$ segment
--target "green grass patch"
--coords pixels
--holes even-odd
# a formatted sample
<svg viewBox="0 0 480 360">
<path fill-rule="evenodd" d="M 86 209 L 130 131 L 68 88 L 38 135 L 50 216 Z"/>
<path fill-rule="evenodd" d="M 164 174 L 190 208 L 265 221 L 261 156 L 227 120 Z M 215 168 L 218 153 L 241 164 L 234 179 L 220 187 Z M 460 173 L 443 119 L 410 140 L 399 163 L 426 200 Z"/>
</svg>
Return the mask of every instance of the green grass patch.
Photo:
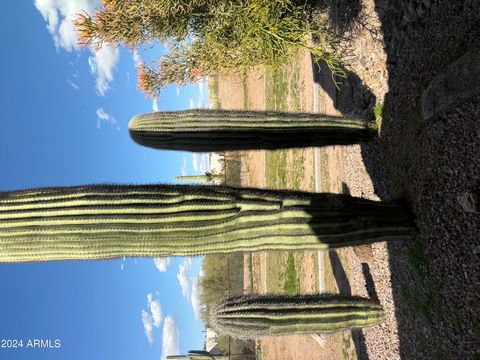
<svg viewBox="0 0 480 360">
<path fill-rule="evenodd" d="M 410 288 L 403 284 L 401 284 L 400 291 L 400 296 L 401 300 L 405 302 L 415 313 L 419 315 L 424 325 L 430 328 L 432 327 L 432 322 L 430 310 L 435 304 L 435 303 L 432 297 L 427 296 L 417 288 Z"/>
<path fill-rule="evenodd" d="M 287 265 L 286 264 L 285 275 L 286 279 L 283 287 L 284 293 L 294 295 L 300 293 L 300 287 L 297 272 L 295 266 L 295 261 L 294 257 L 291 252 L 288 256 Z"/>
<path fill-rule="evenodd" d="M 375 120 L 383 117 L 384 108 L 384 104 L 382 103 L 378 104 L 376 104 L 373 109 L 373 115 Z"/>
<path fill-rule="evenodd" d="M 329 173 L 328 169 L 329 163 L 328 155 L 325 148 L 321 148 L 320 151 L 320 171 L 321 187 L 321 191 L 324 192 L 330 192 L 330 186 Z"/>
<path fill-rule="evenodd" d="M 290 98 L 292 102 L 293 111 L 298 112 L 302 110 L 301 106 L 300 89 L 300 79 L 301 71 L 300 64 L 297 62 L 293 68 L 291 76 L 289 83 L 290 83 L 289 90 L 290 88 Z"/>
<path fill-rule="evenodd" d="M 353 340 L 351 334 L 351 332 L 343 332 L 342 335 L 342 352 L 343 358 L 344 360 L 357 359 L 355 348 L 352 344 Z"/>
<path fill-rule="evenodd" d="M 265 71 L 265 104 L 266 110 L 287 111 L 287 99 L 289 91 L 288 76 L 285 69 L 282 68 L 273 70 L 267 68 Z"/>
<path fill-rule="evenodd" d="M 290 167 L 290 171 L 287 171 L 287 180 L 291 188 L 299 190 L 301 183 L 304 178 L 304 154 L 302 149 L 293 149 L 293 166 Z"/>
<path fill-rule="evenodd" d="M 270 151 L 266 152 L 266 182 L 267 188 L 271 188 L 284 189 L 287 187 L 287 177 L 286 172 L 287 166 L 286 162 L 287 154 L 287 150 L 279 150 L 275 151 Z"/>
<path fill-rule="evenodd" d="M 279 293 L 283 292 L 283 286 L 285 282 L 285 272 L 278 270 L 285 268 L 286 261 L 285 260 L 285 252 L 268 252 L 266 262 L 267 260 L 267 291 L 271 293 Z"/>
<path fill-rule="evenodd" d="M 426 255 L 423 242 L 417 238 L 413 246 L 408 250 L 407 255 L 407 261 L 411 267 L 418 279 L 424 279 L 427 270 L 429 265 L 430 260 L 428 256 Z"/>
</svg>

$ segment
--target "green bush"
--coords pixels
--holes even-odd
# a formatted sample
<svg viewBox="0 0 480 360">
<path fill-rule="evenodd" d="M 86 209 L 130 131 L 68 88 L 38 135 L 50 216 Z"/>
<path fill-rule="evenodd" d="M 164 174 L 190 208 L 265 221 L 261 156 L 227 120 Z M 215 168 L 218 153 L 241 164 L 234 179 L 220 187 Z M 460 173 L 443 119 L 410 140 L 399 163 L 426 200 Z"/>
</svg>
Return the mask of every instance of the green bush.
<svg viewBox="0 0 480 360">
<path fill-rule="evenodd" d="M 172 83 L 184 84 L 211 74 L 242 73 L 252 66 L 265 66 L 277 68 L 295 60 L 300 51 L 310 51 L 317 61 L 324 60 L 335 74 L 344 75 L 339 57 L 330 52 L 333 37 L 327 30 L 325 16 L 321 16 L 306 2 L 290 0 L 234 0 L 230 1 L 198 0 L 140 0 L 134 1 L 110 0 L 92 17 L 87 14 L 79 14 L 75 22 L 79 40 L 81 44 L 99 49 L 103 43 L 115 45 L 123 44 L 132 47 L 137 47 L 156 40 L 160 41 L 170 49 L 169 53 L 159 59 L 155 66 L 150 66 L 143 63 L 139 66 L 138 80 L 140 89 L 150 96 L 157 97 L 162 89 Z M 313 36 L 318 41 L 312 46 Z"/>
</svg>

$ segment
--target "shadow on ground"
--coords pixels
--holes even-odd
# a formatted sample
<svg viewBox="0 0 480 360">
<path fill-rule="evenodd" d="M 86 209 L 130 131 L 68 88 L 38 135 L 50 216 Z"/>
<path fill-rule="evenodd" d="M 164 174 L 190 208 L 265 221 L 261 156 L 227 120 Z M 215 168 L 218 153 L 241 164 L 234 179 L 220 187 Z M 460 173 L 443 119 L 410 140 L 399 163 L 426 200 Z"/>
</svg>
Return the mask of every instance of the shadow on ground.
<svg viewBox="0 0 480 360">
<path fill-rule="evenodd" d="M 332 268 L 332 270 L 337 286 L 339 290 L 339 294 L 347 296 L 351 296 L 352 292 L 350 284 L 347 275 L 339 257 L 335 250 L 329 250 L 329 257 Z M 351 333 L 355 348 L 358 360 L 367 360 L 369 359 L 365 342 L 365 337 L 363 333 L 362 329 L 352 329 Z M 365 266 L 366 271 L 369 273 L 369 269 L 368 264 L 362 262 L 362 270 Z M 376 294 L 375 288 L 374 287 L 373 281 L 367 286 L 373 286 L 373 293 Z M 379 298 L 375 296 L 369 298 L 377 300 Z M 369 278 L 368 282 L 371 278 L 371 274 Z"/>
<path fill-rule="evenodd" d="M 362 20 L 362 4 L 361 0 L 334 0 L 330 1 L 318 0 L 306 0 L 313 8 L 328 14 L 329 26 L 336 34 L 341 35 L 357 27 Z"/>
<path fill-rule="evenodd" d="M 375 96 L 368 87 L 364 85 L 359 77 L 351 71 L 347 71 L 345 78 L 334 77 L 325 62 L 316 63 L 312 56 L 313 81 L 318 84 L 333 102 L 333 107 L 344 115 L 362 118 L 368 118 L 372 113 L 376 100 Z M 335 83 L 339 84 L 336 87 Z"/>
<path fill-rule="evenodd" d="M 411 241 L 388 243 L 392 287 L 400 345 L 401 359 L 423 358 L 460 359 L 480 359 L 480 269 L 478 265 L 480 250 L 480 215 L 478 205 L 475 212 L 466 211 L 458 199 L 469 194 L 478 199 L 480 189 L 480 96 L 473 97 L 462 105 L 431 122 L 422 121 L 420 95 L 437 74 L 471 48 L 480 45 L 480 1 L 395 1 L 375 0 L 376 10 L 382 23 L 389 78 L 389 91 L 386 95 L 380 135 L 374 142 L 362 145 L 362 155 L 368 172 L 374 184 L 376 194 L 382 199 L 406 197 L 414 211 L 420 234 Z M 349 74 L 345 92 L 330 91 L 335 107 L 344 114 L 358 113 L 365 116 L 376 100 L 355 74 Z M 322 67 L 315 79 L 322 87 L 328 77 Z M 332 260 L 339 268 L 338 258 L 333 253 Z M 337 270 L 335 277 L 341 279 L 343 271 Z"/>
</svg>

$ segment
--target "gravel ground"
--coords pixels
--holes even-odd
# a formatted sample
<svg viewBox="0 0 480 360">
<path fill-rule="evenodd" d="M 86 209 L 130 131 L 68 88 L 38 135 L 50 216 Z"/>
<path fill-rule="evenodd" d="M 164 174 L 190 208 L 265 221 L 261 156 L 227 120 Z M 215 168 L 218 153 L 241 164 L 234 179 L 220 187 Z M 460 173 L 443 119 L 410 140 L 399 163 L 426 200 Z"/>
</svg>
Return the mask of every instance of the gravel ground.
<svg viewBox="0 0 480 360">
<path fill-rule="evenodd" d="M 388 320 L 381 325 L 363 330 L 368 359 L 480 359 L 480 95 L 431 123 L 423 123 L 419 110 L 419 97 L 435 75 L 470 48 L 480 44 L 480 1 L 433 1 L 420 0 L 384 1 L 376 0 L 375 5 L 381 20 L 388 72 L 388 86 L 383 97 L 380 93 L 384 76 L 379 76 L 377 87 L 372 70 L 357 66 L 354 70 L 363 85 L 375 95 L 377 104 L 384 97 L 384 113 L 380 137 L 371 144 L 345 148 L 344 155 L 345 181 L 352 195 L 375 199 L 407 198 L 414 212 L 420 235 L 410 241 L 373 245 L 373 257 L 369 262 L 356 257 L 351 262 L 352 292 L 361 295 L 377 296 L 386 309 Z"/>
<path fill-rule="evenodd" d="M 384 307 L 387 315 L 386 321 L 381 324 L 363 330 L 368 359 L 373 360 L 400 359 L 399 340 L 392 289 L 387 243 L 377 243 L 372 246 L 372 256 L 370 261 L 356 257 L 351 257 L 350 266 L 350 273 L 352 277 L 352 293 L 361 296 L 377 298 Z M 348 187 L 351 195 L 376 200 L 380 199 L 374 192 L 374 187 L 364 165 L 359 144 L 344 148 L 344 180 Z M 372 280 L 370 284 L 366 280 L 365 272 L 370 274 Z"/>
</svg>

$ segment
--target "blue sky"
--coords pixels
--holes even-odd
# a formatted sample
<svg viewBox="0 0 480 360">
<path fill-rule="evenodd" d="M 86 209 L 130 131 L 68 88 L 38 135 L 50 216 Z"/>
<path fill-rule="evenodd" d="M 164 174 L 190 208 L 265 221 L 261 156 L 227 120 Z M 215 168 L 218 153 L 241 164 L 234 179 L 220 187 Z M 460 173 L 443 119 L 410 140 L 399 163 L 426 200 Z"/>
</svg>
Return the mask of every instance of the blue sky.
<svg viewBox="0 0 480 360">
<path fill-rule="evenodd" d="M 80 9 L 92 12 L 96 4 L 94 0 L 34 0 L 0 3 L 0 19 L 4 36 L 0 60 L 2 115 L 0 138 L 0 191 L 48 186 L 63 186 L 93 183 L 171 183 L 176 175 L 205 171 L 205 157 L 187 153 L 156 151 L 138 146 L 129 139 L 127 127 L 132 115 L 151 111 L 156 107 L 160 110 L 173 110 L 207 106 L 206 84 L 196 84 L 180 89 L 174 86 L 166 90 L 156 104 L 144 97 L 136 88 L 135 61 L 153 59 L 161 54 L 162 48 L 157 45 L 134 54 L 123 48 L 105 48 L 98 54 L 77 47 L 69 20 Z M 189 349 L 203 348 L 203 324 L 194 317 L 198 306 L 198 290 L 196 283 L 202 258 L 126 259 L 106 261 L 33 263 L 29 264 L 0 264 L 0 317 L 0 339 L 23 339 L 23 349 L 0 349 L 0 358 L 17 359 L 160 359 L 168 353 L 185 353 Z M 27 342 L 34 339 L 60 340 L 60 349 L 26 349 Z"/>
</svg>

